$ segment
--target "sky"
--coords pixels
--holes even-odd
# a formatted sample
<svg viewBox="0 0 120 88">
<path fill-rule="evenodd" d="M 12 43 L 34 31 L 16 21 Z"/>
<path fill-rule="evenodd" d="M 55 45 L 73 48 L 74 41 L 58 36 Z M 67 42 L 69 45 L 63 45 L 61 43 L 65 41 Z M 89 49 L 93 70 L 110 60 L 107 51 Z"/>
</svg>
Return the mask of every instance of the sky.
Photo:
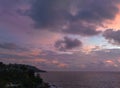
<svg viewBox="0 0 120 88">
<path fill-rule="evenodd" d="M 44 70 L 53 71 L 120 71 L 120 19 L 120 0 L 0 0 L 0 62 L 9 63 L 25 64 L 32 65 Z"/>
</svg>

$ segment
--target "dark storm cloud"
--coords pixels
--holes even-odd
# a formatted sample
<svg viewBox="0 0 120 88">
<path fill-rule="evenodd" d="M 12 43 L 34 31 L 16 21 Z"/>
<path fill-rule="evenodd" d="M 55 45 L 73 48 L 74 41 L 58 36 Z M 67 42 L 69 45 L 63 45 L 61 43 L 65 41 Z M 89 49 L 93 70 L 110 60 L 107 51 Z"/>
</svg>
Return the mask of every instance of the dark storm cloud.
<svg viewBox="0 0 120 88">
<path fill-rule="evenodd" d="M 82 42 L 80 40 L 76 39 L 72 39 L 68 37 L 64 37 L 64 40 L 60 40 L 56 41 L 55 46 L 56 48 L 62 51 L 72 49 L 77 47 L 82 46 Z"/>
<path fill-rule="evenodd" d="M 107 19 L 114 19 L 115 16 L 119 10 L 118 9 L 116 5 L 117 1 L 117 0 L 112 1 L 114 0 L 90 0 L 87 2 L 85 1 L 87 0 L 83 1 L 83 3 L 86 3 L 82 6 L 80 6 L 80 9 L 78 13 L 77 18 L 81 18 L 79 19 L 84 20 L 88 22 L 95 22 L 99 24 L 103 24 L 101 22 Z"/>
<path fill-rule="evenodd" d="M 63 21 L 65 17 L 65 15 L 68 13 L 66 12 L 64 7 L 60 7 L 62 6 L 58 3 L 61 1 L 57 0 L 36 0 L 33 4 L 32 9 L 31 7 L 31 12 L 30 16 L 35 22 L 37 27 L 46 27 L 58 25 L 55 23 L 59 23 L 60 19 L 63 23 L 62 19 Z"/>
<path fill-rule="evenodd" d="M 35 21 L 35 25 L 36 27 L 41 29 L 45 28 L 50 31 L 56 31 L 73 34 L 77 34 L 86 35 L 90 36 L 95 35 L 99 33 L 99 31 L 96 31 L 97 27 L 103 26 L 104 21 L 109 20 L 113 20 L 115 17 L 118 11 L 118 9 L 116 3 L 120 2 L 119 1 L 119 0 L 83 0 L 35 0 L 35 1 L 32 6 L 30 10 L 30 12 L 29 16 Z M 68 26 L 67 28 L 63 28 L 63 26 Z M 77 28 L 76 26 L 77 23 Z"/>
<path fill-rule="evenodd" d="M 113 44 L 120 45 L 120 30 L 116 30 L 118 31 L 111 29 L 109 29 L 105 31 L 103 35 L 109 42 Z"/>
</svg>

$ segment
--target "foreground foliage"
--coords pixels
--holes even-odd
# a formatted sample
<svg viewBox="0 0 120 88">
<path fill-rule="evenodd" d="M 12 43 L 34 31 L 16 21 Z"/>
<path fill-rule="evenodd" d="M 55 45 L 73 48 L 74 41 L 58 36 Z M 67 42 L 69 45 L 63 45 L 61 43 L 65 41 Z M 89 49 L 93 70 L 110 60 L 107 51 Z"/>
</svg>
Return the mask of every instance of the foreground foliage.
<svg viewBox="0 0 120 88">
<path fill-rule="evenodd" d="M 35 73 L 40 71 L 40 70 L 32 66 L 26 65 L 16 64 L 12 64 L 6 65 L 1 62 L 0 63 L 0 88 L 48 88 L 48 85 L 45 83 L 43 81 L 40 77 L 39 75 L 35 75 Z"/>
</svg>

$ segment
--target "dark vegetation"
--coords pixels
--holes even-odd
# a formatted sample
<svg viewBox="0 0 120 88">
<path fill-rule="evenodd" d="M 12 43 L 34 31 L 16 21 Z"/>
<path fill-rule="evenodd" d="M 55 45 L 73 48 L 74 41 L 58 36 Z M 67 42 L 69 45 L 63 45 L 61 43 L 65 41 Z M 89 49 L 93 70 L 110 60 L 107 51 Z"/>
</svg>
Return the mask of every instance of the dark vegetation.
<svg viewBox="0 0 120 88">
<path fill-rule="evenodd" d="M 1 61 L 0 64 L 0 88 L 49 88 L 48 84 L 43 82 L 42 78 L 36 73 L 42 72 L 46 72 L 41 70 L 40 70 L 33 66 L 18 64 L 7 64 L 9 65 L 3 64 Z"/>
</svg>

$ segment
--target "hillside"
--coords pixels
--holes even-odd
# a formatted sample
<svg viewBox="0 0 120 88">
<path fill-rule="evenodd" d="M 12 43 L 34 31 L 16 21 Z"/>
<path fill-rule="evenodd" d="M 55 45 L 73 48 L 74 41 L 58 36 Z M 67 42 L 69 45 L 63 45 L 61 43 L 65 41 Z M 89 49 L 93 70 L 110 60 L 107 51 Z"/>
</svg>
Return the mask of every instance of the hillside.
<svg viewBox="0 0 120 88">
<path fill-rule="evenodd" d="M 33 66 L 18 64 L 9 64 L 7 65 L 1 62 L 0 63 L 0 88 L 47 88 L 49 87 L 47 83 L 43 82 L 42 78 L 39 76 L 39 71 L 40 72 L 44 72 L 46 71 L 40 70 L 37 68 Z M 38 74 L 36 74 L 37 72 Z"/>
</svg>

